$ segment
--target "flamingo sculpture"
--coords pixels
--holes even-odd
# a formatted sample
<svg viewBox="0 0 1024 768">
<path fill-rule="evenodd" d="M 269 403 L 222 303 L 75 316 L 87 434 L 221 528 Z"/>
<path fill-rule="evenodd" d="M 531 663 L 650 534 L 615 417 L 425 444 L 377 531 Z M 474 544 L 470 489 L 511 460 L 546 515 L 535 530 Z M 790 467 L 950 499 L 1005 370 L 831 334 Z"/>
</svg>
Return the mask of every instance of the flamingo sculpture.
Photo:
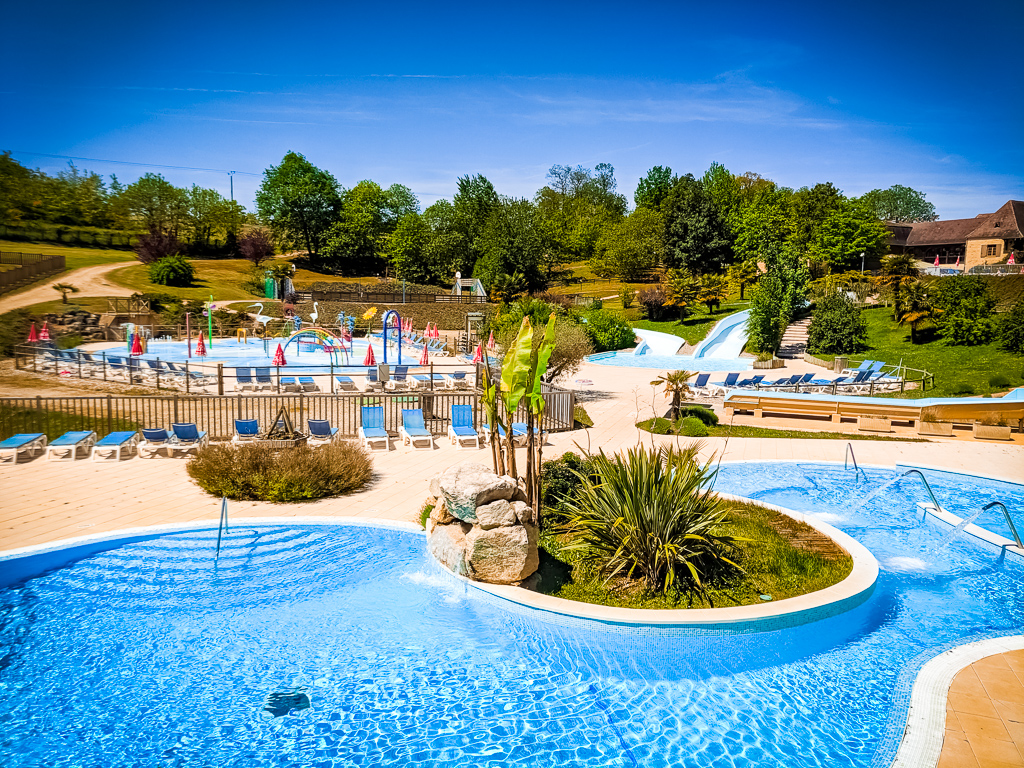
<svg viewBox="0 0 1024 768">
<path fill-rule="evenodd" d="M 314 310 L 311 314 L 311 320 L 313 325 L 316 326 L 319 317 L 318 302 L 314 302 Z"/>
<path fill-rule="evenodd" d="M 254 324 L 254 332 L 257 325 L 263 325 L 263 335 L 266 336 L 266 325 L 274 318 L 262 314 L 263 310 L 263 303 L 256 303 L 246 308 L 256 307 L 260 308 L 255 317 Z"/>
</svg>

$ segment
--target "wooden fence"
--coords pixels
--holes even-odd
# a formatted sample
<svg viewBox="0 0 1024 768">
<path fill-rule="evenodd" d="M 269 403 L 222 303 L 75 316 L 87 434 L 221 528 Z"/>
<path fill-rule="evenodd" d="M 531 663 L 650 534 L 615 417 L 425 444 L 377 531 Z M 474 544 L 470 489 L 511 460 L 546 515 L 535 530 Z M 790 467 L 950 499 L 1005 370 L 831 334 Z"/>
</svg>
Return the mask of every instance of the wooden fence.
<svg viewBox="0 0 1024 768">
<path fill-rule="evenodd" d="M 470 404 L 473 409 L 475 427 L 481 428 L 484 415 L 479 391 L 436 390 L 422 392 L 268 395 L 239 394 L 226 396 L 176 395 L 167 397 L 129 396 L 0 398 L 0 440 L 19 433 L 44 432 L 52 439 L 69 430 L 93 430 L 101 435 L 114 431 L 144 428 L 167 428 L 173 423 L 194 423 L 213 440 L 227 440 L 234 436 L 234 419 L 257 419 L 265 429 L 283 406 L 297 427 L 304 431 L 307 419 L 326 419 L 345 437 L 355 437 L 361 422 L 361 406 L 384 406 L 385 428 L 394 436 L 402 423 L 401 409 L 422 409 L 426 426 L 434 435 L 445 436 L 450 422 L 452 404 Z M 545 387 L 544 397 L 547 404 L 541 428 L 546 431 L 565 431 L 573 428 L 574 392 L 554 387 Z M 527 420 L 522 408 L 517 420 Z"/>
<path fill-rule="evenodd" d="M 65 255 L 32 254 L 9 252 L 0 252 L 0 265 L 15 265 L 11 268 L 0 270 L 0 294 L 43 276 L 57 273 L 65 269 Z"/>
<path fill-rule="evenodd" d="M 324 291 L 315 289 L 309 292 L 312 300 L 320 302 L 349 302 L 388 305 L 393 305 L 407 303 L 440 303 L 483 304 L 488 302 L 487 296 L 468 294 L 458 295 L 408 292 L 404 295 L 400 292 L 394 293 L 366 293 L 335 291 Z"/>
</svg>

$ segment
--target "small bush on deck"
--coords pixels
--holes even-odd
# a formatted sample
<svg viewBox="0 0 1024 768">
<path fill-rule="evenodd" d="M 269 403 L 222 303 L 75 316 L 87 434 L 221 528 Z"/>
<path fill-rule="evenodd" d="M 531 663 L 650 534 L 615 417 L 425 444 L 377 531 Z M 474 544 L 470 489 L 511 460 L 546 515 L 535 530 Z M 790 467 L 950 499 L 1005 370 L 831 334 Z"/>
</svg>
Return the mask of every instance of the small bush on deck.
<svg viewBox="0 0 1024 768">
<path fill-rule="evenodd" d="M 304 501 L 336 496 L 359 489 L 369 481 L 372 473 L 371 459 L 363 447 L 355 442 L 340 442 L 312 449 L 305 446 L 277 451 L 267 446 L 255 444 L 235 445 L 210 445 L 202 449 L 187 467 L 188 474 L 205 490 L 214 495 L 236 500 L 259 500 L 279 502 Z"/>
</svg>

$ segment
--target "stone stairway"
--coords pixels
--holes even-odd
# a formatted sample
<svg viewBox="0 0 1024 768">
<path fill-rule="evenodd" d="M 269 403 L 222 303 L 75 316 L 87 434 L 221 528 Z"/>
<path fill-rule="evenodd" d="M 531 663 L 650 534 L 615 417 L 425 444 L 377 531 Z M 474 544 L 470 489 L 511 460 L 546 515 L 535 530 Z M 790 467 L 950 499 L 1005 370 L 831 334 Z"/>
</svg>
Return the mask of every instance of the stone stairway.
<svg viewBox="0 0 1024 768">
<path fill-rule="evenodd" d="M 790 324 L 784 332 L 778 352 L 776 357 L 787 359 L 802 359 L 803 355 L 806 350 L 808 337 L 808 328 L 812 319 L 806 318 Z"/>
</svg>

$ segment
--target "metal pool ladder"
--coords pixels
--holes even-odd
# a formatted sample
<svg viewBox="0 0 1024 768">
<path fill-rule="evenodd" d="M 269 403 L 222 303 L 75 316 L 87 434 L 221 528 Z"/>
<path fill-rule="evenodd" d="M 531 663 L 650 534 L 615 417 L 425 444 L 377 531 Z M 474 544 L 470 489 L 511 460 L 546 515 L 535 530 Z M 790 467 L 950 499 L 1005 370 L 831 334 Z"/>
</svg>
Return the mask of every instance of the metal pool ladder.
<svg viewBox="0 0 1024 768">
<path fill-rule="evenodd" d="M 219 554 L 221 546 L 222 534 L 223 532 L 228 530 L 228 510 L 226 497 L 222 497 L 222 502 L 218 532 L 217 543 L 216 548 L 215 561 L 219 559 Z"/>
<path fill-rule="evenodd" d="M 1000 507 L 1006 521 L 1018 548 L 1024 549 L 1024 545 L 1008 510 L 1003 502 L 995 501 L 984 506 L 981 511 L 986 511 L 993 507 Z"/>
<path fill-rule="evenodd" d="M 849 470 L 849 462 L 851 458 L 853 462 L 853 468 L 855 472 L 859 472 L 866 475 L 863 470 L 859 468 L 852 445 L 853 444 L 848 442 L 846 446 L 846 451 L 844 457 L 844 470 Z"/>
</svg>

